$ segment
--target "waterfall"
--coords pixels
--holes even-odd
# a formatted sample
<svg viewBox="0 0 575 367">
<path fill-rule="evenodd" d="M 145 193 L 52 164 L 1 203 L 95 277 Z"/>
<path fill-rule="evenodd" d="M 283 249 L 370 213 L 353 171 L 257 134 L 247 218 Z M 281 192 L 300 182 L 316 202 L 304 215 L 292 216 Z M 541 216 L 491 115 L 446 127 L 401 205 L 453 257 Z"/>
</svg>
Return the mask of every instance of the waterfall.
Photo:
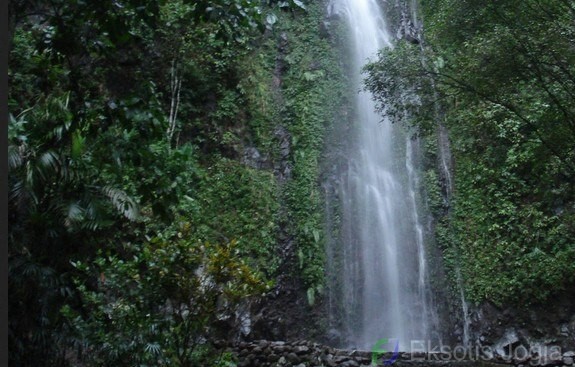
<svg viewBox="0 0 575 367">
<path fill-rule="evenodd" d="M 360 91 L 355 100 L 355 136 L 348 138 L 355 143 L 345 171 L 339 181 L 339 196 L 341 215 L 340 253 L 341 259 L 337 287 L 332 285 L 330 289 L 339 289 L 338 295 L 341 306 L 339 330 L 346 338 L 345 346 L 370 350 L 381 339 L 399 343 L 400 350 L 409 351 L 413 341 L 428 341 L 433 322 L 433 308 L 430 294 L 425 245 L 425 234 L 419 202 L 419 183 L 417 165 L 418 149 L 405 129 L 376 113 L 372 97 L 368 92 Z M 355 87 L 361 91 L 361 68 L 370 60 L 375 60 L 379 49 L 393 46 L 384 15 L 376 0 L 333 0 L 329 9 L 347 19 L 351 34 Z M 329 296 L 332 303 L 335 297 Z"/>
<path fill-rule="evenodd" d="M 469 315 L 469 308 L 465 296 L 459 265 L 456 269 L 457 284 L 459 291 L 463 320 L 462 319 L 463 333 L 462 340 L 463 344 L 466 348 L 470 348 L 470 332 L 469 330 L 471 321 Z"/>
<path fill-rule="evenodd" d="M 440 123 L 438 131 L 439 155 L 439 166 L 445 188 L 444 189 L 444 193 L 447 206 L 449 208 L 449 202 L 451 199 L 453 191 L 453 181 L 451 171 L 451 162 L 452 158 L 448 136 L 448 132 L 444 124 Z M 456 285 L 459 291 L 462 320 L 462 342 L 465 347 L 470 347 L 470 328 L 471 322 L 469 314 L 469 306 L 465 296 L 463 280 L 461 273 L 461 266 L 458 259 L 455 270 L 456 274 Z"/>
</svg>

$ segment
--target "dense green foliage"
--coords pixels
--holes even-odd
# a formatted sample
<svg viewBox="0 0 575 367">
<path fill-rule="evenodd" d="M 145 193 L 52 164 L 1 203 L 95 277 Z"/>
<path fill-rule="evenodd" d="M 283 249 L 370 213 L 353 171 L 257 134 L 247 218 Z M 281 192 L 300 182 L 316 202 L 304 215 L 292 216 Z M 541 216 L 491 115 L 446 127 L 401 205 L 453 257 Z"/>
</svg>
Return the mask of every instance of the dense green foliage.
<svg viewBox="0 0 575 367">
<path fill-rule="evenodd" d="M 572 2 L 560 0 L 496 1 L 475 1 L 427 0 L 421 2 L 426 31 L 424 47 L 403 42 L 393 49 L 384 52 L 380 61 L 369 66 L 368 87 L 376 93 L 382 109 L 399 120 L 419 126 L 426 139 L 436 139 L 437 124 L 443 124 L 449 131 L 455 165 L 453 194 L 448 207 L 437 191 L 448 192 L 445 180 L 430 167 L 425 180 L 438 186 L 430 186 L 430 206 L 437 219 L 436 235 L 454 279 L 459 266 L 467 297 L 476 302 L 487 300 L 499 304 L 523 305 L 546 301 L 563 289 L 572 288 L 575 281 L 575 265 L 571 260 L 575 254 L 575 89 L 574 9 Z M 440 161 L 437 147 L 429 152 L 429 157 Z"/>
<path fill-rule="evenodd" d="M 98 279 L 97 289 L 90 289 L 80 278 L 76 278 L 77 289 L 83 300 L 82 310 L 78 311 L 66 304 L 62 310 L 71 331 L 66 338 L 66 343 L 80 347 L 78 357 L 94 365 L 144 365 L 167 366 L 192 366 L 208 362 L 199 347 L 206 329 L 220 318 L 234 318 L 233 322 L 240 324 L 242 320 L 236 320 L 233 309 L 227 306 L 245 300 L 246 296 L 260 294 L 266 290 L 265 284 L 240 258 L 234 241 L 225 246 L 213 246 L 209 244 L 192 244 L 188 242 L 189 231 L 184 224 L 181 232 L 172 238 L 155 238 L 141 246 L 126 245 L 126 250 L 133 255 L 125 260 L 116 255 L 99 255 L 91 265 L 78 261 L 72 264 L 83 274 Z M 86 318 L 81 312 L 90 314 Z"/>
<path fill-rule="evenodd" d="M 210 363 L 209 344 L 198 342 L 218 331 L 216 317 L 229 314 L 237 304 L 244 304 L 251 295 L 267 291 L 280 271 L 289 273 L 312 295 L 323 288 L 322 206 L 317 184 L 324 126 L 331 120 L 341 84 L 337 58 L 327 38 L 320 36 L 321 4 L 305 4 L 300 1 L 189 1 L 184 0 L 97 2 L 57 1 L 13 1 L 10 5 L 11 46 L 9 72 L 10 87 L 9 166 L 9 222 L 10 360 L 15 365 L 64 365 L 80 361 L 89 365 L 166 365 L 185 366 Z M 292 246 L 282 255 L 280 236 Z M 258 158 L 248 157 L 255 150 Z M 287 151 L 280 146 L 287 141 Z"/>
<path fill-rule="evenodd" d="M 345 88 L 341 67 L 338 61 L 338 52 L 328 40 L 319 34 L 318 22 L 321 18 L 323 9 L 315 7 L 309 11 L 308 19 L 290 25 L 298 36 L 290 40 L 289 53 L 284 57 L 288 70 L 285 80 L 285 92 L 286 100 L 283 113 L 285 122 L 292 137 L 293 161 L 292 179 L 287 189 L 287 201 L 292 232 L 298 244 L 297 257 L 300 271 L 307 287 L 308 301 L 312 304 L 317 292 L 322 293 L 324 269 L 323 198 L 318 183 L 318 179 L 326 129 L 336 117 L 337 107 L 341 102 Z"/>
</svg>

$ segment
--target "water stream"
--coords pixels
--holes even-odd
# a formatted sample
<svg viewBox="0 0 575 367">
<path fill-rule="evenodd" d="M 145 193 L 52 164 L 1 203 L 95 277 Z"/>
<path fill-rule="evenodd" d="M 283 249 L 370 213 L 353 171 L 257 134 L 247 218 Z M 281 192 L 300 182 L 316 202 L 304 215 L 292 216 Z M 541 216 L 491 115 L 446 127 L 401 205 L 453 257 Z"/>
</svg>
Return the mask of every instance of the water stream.
<svg viewBox="0 0 575 367">
<path fill-rule="evenodd" d="M 342 216 L 340 277 L 341 330 L 349 347 L 370 349 L 383 338 L 399 344 L 400 350 L 411 351 L 412 341 L 427 341 L 433 326 L 432 305 L 430 294 L 422 213 L 419 207 L 419 181 L 417 167 L 418 146 L 402 127 L 392 123 L 375 112 L 375 106 L 370 93 L 362 91 L 357 94 L 355 104 L 356 140 L 357 145 L 349 159 L 348 168 L 340 180 L 339 195 Z M 347 20 L 351 34 L 355 86 L 360 91 L 362 78 L 360 71 L 367 61 L 376 59 L 378 49 L 393 46 L 384 15 L 376 0 L 334 0 L 332 8 Z"/>
</svg>

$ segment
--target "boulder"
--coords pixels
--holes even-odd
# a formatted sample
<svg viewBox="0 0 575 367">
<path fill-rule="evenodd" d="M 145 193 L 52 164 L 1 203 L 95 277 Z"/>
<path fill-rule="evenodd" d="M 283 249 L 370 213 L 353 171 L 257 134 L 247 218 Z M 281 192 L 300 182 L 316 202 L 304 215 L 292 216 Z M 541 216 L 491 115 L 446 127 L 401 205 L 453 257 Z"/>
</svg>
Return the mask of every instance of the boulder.
<svg viewBox="0 0 575 367">
<path fill-rule="evenodd" d="M 291 352 L 286 355 L 286 359 L 291 363 L 293 364 L 297 364 L 300 363 L 300 358 L 295 353 Z"/>
<path fill-rule="evenodd" d="M 309 353 L 310 349 L 308 346 L 302 345 L 301 346 L 297 346 L 294 348 L 294 352 L 299 355 L 305 354 Z"/>
</svg>

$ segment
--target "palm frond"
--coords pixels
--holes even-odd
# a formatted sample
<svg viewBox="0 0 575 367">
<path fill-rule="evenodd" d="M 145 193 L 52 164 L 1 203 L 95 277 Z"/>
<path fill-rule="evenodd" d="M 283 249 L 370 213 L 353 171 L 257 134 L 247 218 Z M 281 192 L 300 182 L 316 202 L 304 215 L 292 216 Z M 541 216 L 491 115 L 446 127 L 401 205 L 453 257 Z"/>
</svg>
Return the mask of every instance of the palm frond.
<svg viewBox="0 0 575 367">
<path fill-rule="evenodd" d="M 132 221 L 138 220 L 139 216 L 139 209 L 137 203 L 126 193 L 122 190 L 110 186 L 106 186 L 102 188 L 103 194 L 108 197 L 116 209 L 126 218 Z"/>
<path fill-rule="evenodd" d="M 33 261 L 27 256 L 18 256 L 13 258 L 9 262 L 8 271 L 9 279 L 16 284 L 20 282 L 25 282 L 29 278 L 41 279 L 44 281 L 53 281 L 52 279 L 55 275 L 54 269 L 39 264 Z"/>
<path fill-rule="evenodd" d="M 9 169 L 13 169 L 17 168 L 21 166 L 23 162 L 23 159 L 17 146 L 13 145 L 9 145 L 8 150 L 8 161 Z"/>
<path fill-rule="evenodd" d="M 25 186 L 23 181 L 18 180 L 11 184 L 9 192 L 9 202 L 19 202 L 23 198 L 25 190 Z"/>
<path fill-rule="evenodd" d="M 99 229 L 102 225 L 103 222 L 99 220 L 87 220 L 81 223 L 81 229 L 87 230 L 90 231 L 95 231 Z"/>
<path fill-rule="evenodd" d="M 38 160 L 37 171 L 40 175 L 44 181 L 48 181 L 49 178 L 55 176 L 59 172 L 59 168 L 63 166 L 60 161 L 59 157 L 55 152 L 51 151 L 46 151 L 48 152 L 43 153 Z"/>
<path fill-rule="evenodd" d="M 59 96 L 55 96 L 48 98 L 44 109 L 37 112 L 41 114 L 38 118 L 45 121 L 57 121 L 59 122 L 52 130 L 49 134 L 50 137 L 54 137 L 58 141 L 62 139 L 65 133 L 69 131 L 73 121 L 73 115 L 69 108 L 70 94 L 69 92 Z"/>
<path fill-rule="evenodd" d="M 85 216 L 85 209 L 77 202 L 71 202 L 66 205 L 64 213 L 65 216 L 64 223 L 66 227 L 71 228 L 75 224 L 80 222 L 84 220 Z"/>
</svg>

